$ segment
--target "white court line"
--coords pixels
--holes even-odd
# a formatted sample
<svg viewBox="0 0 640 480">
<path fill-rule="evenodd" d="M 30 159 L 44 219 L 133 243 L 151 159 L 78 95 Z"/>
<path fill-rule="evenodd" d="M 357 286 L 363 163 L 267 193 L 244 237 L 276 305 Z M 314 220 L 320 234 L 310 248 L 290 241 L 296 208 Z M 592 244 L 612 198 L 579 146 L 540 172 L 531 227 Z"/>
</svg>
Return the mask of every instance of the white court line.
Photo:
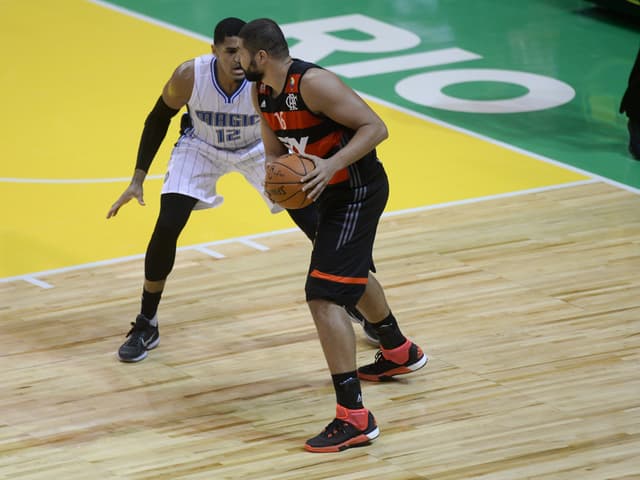
<svg viewBox="0 0 640 480">
<path fill-rule="evenodd" d="M 383 213 L 383 218 L 432 210 L 476 203 L 498 199 L 514 197 L 535 193 L 598 183 L 598 178 L 563 184 L 492 195 L 442 203 Z M 111 265 L 144 258 L 144 254 L 129 256 L 44 271 L 10 277 L 0 278 L 0 283 L 6 283 L 21 280 L 45 288 L 52 288 L 51 284 L 38 280 L 38 277 L 48 277 L 57 274 L 97 267 Z M 286 229 L 204 243 L 177 248 L 178 251 L 194 250 L 216 258 L 225 258 L 225 256 L 207 247 L 234 243 L 240 243 L 262 251 L 267 251 L 270 249 L 254 241 L 256 239 L 269 237 L 296 232 L 302 233 L 297 228 Z"/>
<path fill-rule="evenodd" d="M 46 282 L 40 280 L 32 276 L 28 275 L 26 276 L 25 276 L 24 280 L 36 286 L 39 286 L 43 288 L 43 289 L 47 289 L 54 288 L 54 286 Z"/>
<path fill-rule="evenodd" d="M 245 238 L 246 239 L 241 239 L 240 242 L 241 243 L 252 248 L 256 249 L 260 251 L 266 251 L 270 250 L 269 248 L 263 245 Z"/>
<path fill-rule="evenodd" d="M 191 247 L 195 250 L 206 255 L 219 259 L 225 258 L 225 255 L 222 254 L 216 251 L 203 246 L 198 246 L 194 247 Z"/>
</svg>

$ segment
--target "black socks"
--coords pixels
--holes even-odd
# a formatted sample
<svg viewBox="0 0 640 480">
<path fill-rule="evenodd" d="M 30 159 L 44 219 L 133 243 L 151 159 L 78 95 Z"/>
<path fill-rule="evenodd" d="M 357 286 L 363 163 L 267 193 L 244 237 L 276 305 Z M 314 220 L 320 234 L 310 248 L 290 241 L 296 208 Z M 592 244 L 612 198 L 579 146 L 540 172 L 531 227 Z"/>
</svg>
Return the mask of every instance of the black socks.
<svg viewBox="0 0 640 480">
<path fill-rule="evenodd" d="M 147 291 L 143 289 L 141 305 L 141 312 L 146 318 L 150 320 L 156 315 L 159 303 L 162 295 L 162 291 L 153 293 Z"/>
<path fill-rule="evenodd" d="M 356 371 L 355 371 L 332 375 L 332 379 L 336 395 L 337 403 L 348 409 L 362 409 L 363 407 L 360 383 Z"/>
<path fill-rule="evenodd" d="M 406 341 L 406 337 L 402 334 L 395 318 L 391 312 L 385 319 L 378 323 L 372 323 L 372 325 L 379 338 L 380 344 L 386 351 L 400 346 Z"/>
</svg>

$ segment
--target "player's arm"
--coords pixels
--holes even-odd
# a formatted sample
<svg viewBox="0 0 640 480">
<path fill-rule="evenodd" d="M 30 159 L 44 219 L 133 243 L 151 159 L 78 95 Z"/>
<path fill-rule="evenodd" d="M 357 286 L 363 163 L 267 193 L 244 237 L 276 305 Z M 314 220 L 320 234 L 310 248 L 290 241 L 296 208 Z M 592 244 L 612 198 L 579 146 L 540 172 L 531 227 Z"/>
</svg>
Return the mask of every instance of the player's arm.
<svg viewBox="0 0 640 480">
<path fill-rule="evenodd" d="M 186 105 L 192 93 L 194 81 L 194 60 L 190 60 L 178 66 L 164 87 L 161 95 L 146 119 L 139 146 L 136 165 L 136 169 L 146 174 L 160 146 L 166 135 L 172 117 L 176 115 L 181 108 Z"/>
<path fill-rule="evenodd" d="M 172 118 L 188 101 L 192 92 L 194 80 L 194 60 L 188 60 L 175 69 L 171 77 L 164 87 L 161 95 L 146 119 L 140 141 L 134 173 L 130 184 L 108 211 L 107 219 L 116 215 L 120 207 L 135 197 L 140 205 L 145 205 L 143 197 L 143 183 L 150 166 L 157 152 L 165 137 Z"/>
<path fill-rule="evenodd" d="M 348 143 L 331 157 L 321 162 L 316 161 L 316 168 L 302 180 L 306 183 L 304 190 L 308 192 L 309 197 L 316 199 L 325 187 L 335 172 L 346 167 L 363 157 L 389 136 L 386 126 L 380 117 L 349 87 L 342 82 L 338 76 L 326 70 L 315 68 L 307 71 L 300 84 L 300 92 L 308 108 L 315 113 L 323 115 L 353 130 L 355 134 Z"/>
<path fill-rule="evenodd" d="M 282 144 L 268 124 L 261 118 L 261 135 L 265 150 L 265 162 L 268 163 L 274 160 L 278 157 L 288 152 L 287 148 Z M 252 100 L 256 111 L 260 116 L 261 112 L 258 105 L 257 83 L 252 83 Z"/>
</svg>

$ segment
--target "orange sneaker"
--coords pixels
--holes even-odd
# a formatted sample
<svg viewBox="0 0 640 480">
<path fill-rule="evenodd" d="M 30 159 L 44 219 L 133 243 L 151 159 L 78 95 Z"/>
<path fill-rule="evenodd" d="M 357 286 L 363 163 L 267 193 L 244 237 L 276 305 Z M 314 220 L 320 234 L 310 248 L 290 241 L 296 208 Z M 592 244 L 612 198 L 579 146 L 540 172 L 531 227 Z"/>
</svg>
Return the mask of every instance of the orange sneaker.
<svg viewBox="0 0 640 480">
<path fill-rule="evenodd" d="M 346 408 L 340 405 L 336 405 L 336 418 L 318 435 L 306 441 L 304 446 L 305 450 L 318 453 L 333 452 L 338 452 L 348 448 L 362 446 L 366 445 L 379 436 L 379 430 L 372 414 L 365 408 L 355 410 Z"/>
<path fill-rule="evenodd" d="M 363 366 L 358 369 L 358 378 L 363 380 L 374 381 L 383 381 L 391 379 L 393 376 L 410 373 L 423 367 L 427 363 L 428 358 L 423 352 L 420 347 L 407 339 L 404 344 L 396 348 L 388 350 L 381 348 L 376 354 L 374 363 Z"/>
</svg>

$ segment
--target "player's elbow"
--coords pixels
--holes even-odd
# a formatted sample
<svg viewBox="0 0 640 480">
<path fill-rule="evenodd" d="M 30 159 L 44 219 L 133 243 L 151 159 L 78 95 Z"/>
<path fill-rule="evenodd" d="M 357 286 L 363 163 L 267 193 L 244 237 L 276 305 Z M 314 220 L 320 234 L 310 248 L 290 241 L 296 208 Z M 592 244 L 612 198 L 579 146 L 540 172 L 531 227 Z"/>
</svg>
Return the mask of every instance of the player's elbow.
<svg viewBox="0 0 640 480">
<path fill-rule="evenodd" d="M 376 144 L 378 144 L 385 140 L 389 137 L 389 133 L 387 128 L 384 122 L 380 121 L 376 126 L 377 140 Z"/>
</svg>

